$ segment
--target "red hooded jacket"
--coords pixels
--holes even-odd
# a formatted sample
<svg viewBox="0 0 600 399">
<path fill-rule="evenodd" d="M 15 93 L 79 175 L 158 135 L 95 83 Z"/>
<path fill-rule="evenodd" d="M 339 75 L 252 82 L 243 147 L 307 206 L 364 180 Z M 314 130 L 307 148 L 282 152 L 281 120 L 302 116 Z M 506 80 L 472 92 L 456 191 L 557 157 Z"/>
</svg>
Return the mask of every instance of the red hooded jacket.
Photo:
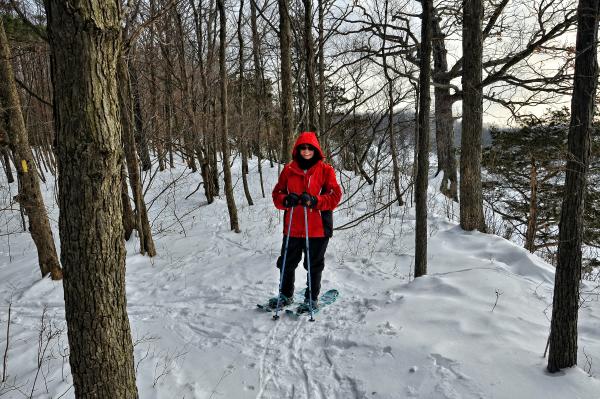
<svg viewBox="0 0 600 399">
<path fill-rule="evenodd" d="M 342 195 L 341 189 L 337 181 L 333 167 L 323 162 L 324 156 L 314 132 L 303 132 L 299 136 L 294 146 L 292 154 L 293 159 L 290 163 L 286 164 L 272 193 L 273 201 L 277 209 L 286 210 L 284 220 L 284 236 L 288 231 L 290 211 L 283 205 L 284 198 L 290 193 L 295 193 L 299 195 L 306 192 L 318 199 L 315 207 L 307 208 L 308 230 L 308 236 L 312 238 L 323 237 L 331 237 L 333 228 L 332 212 L 340 202 Z M 316 148 L 315 156 L 320 156 L 320 160 L 306 171 L 302 170 L 296 159 L 298 146 L 303 144 L 309 144 Z M 303 206 L 299 205 L 295 207 L 290 233 L 291 237 L 306 237 Z"/>
</svg>

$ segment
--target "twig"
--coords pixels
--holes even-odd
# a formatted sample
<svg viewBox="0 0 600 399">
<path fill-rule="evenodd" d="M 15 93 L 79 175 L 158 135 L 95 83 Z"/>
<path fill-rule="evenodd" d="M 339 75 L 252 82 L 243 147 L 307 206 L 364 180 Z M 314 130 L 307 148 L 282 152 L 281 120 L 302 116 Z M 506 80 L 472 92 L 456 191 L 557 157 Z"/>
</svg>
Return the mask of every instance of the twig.
<svg viewBox="0 0 600 399">
<path fill-rule="evenodd" d="M 592 372 L 592 357 L 585 352 L 585 348 L 583 348 L 583 353 L 586 358 L 586 366 L 584 366 L 584 372 L 585 370 L 590 377 L 592 377 L 593 376 L 591 370 Z M 587 371 L 586 369 L 587 367 Z"/>
<path fill-rule="evenodd" d="M 214 394 L 216 393 L 217 389 L 223 380 L 233 372 L 234 367 L 233 365 L 229 365 L 223 372 L 220 378 L 215 387 L 211 393 L 209 399 L 212 399 Z"/>
<path fill-rule="evenodd" d="M 193 194 L 197 192 L 204 183 L 205 182 L 200 182 L 195 190 L 185 197 L 185 200 L 189 199 Z"/>
<path fill-rule="evenodd" d="M 497 305 L 499 298 L 503 293 L 501 290 L 497 289 L 495 290 L 496 298 L 496 299 L 493 307 L 491 311 L 492 313 Z"/>
<path fill-rule="evenodd" d="M 9 344 L 9 340 L 10 326 L 11 318 L 12 298 L 9 302 L 8 313 L 7 329 L 6 336 L 6 345 L 3 358 L 3 364 L 2 383 L 6 382 L 7 359 L 8 353 Z"/>
</svg>

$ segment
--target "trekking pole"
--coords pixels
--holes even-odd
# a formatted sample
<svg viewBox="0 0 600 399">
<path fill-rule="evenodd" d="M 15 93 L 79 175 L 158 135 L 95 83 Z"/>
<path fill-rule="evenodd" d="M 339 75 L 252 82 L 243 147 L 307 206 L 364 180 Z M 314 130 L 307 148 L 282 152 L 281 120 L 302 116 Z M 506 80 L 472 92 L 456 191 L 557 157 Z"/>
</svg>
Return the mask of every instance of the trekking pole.
<svg viewBox="0 0 600 399">
<path fill-rule="evenodd" d="M 280 305 L 281 297 L 281 292 L 286 261 L 288 249 L 289 240 L 291 231 L 292 220 L 294 211 L 294 207 L 291 207 L 289 222 L 287 235 L 286 239 L 283 259 L 283 263 L 281 269 L 279 285 L 277 306 L 275 313 L 273 317 L 274 320 L 278 320 L 279 316 L 278 314 Z"/>
<path fill-rule="evenodd" d="M 313 314 L 312 299 L 311 275 L 311 265 L 310 261 L 309 242 L 308 227 L 307 212 L 307 208 L 308 207 L 304 206 L 304 218 L 305 222 L 306 242 L 306 257 L 308 268 L 308 280 L 309 302 L 310 317 L 309 321 L 314 322 Z"/>
</svg>

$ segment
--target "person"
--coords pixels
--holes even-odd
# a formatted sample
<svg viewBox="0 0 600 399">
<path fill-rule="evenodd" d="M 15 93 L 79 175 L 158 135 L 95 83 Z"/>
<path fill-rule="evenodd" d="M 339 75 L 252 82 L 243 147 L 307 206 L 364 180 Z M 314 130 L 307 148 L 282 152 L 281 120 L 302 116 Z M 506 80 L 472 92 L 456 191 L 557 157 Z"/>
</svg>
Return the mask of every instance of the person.
<svg viewBox="0 0 600 399">
<path fill-rule="evenodd" d="M 306 234 L 308 230 L 310 267 L 310 297 L 309 299 L 308 275 L 304 303 L 316 310 L 321 284 L 321 279 L 325 264 L 324 259 L 329 240 L 333 232 L 333 217 L 332 212 L 340 202 L 342 193 L 332 166 L 324 162 L 324 156 L 314 132 L 303 132 L 298 137 L 292 151 L 292 161 L 285 165 L 273 190 L 272 196 L 275 207 L 280 210 L 284 210 L 284 236 L 280 255 L 277 260 L 276 265 L 280 272 L 280 296 L 269 299 L 269 306 L 274 308 L 278 305 L 284 307 L 293 303 L 295 271 L 304 253 L 304 268 L 308 270 L 306 255 Z M 306 208 L 308 229 L 305 225 L 304 208 Z M 285 253 L 288 230 L 289 236 L 286 257 Z M 286 258 L 286 264 L 281 275 L 284 258 Z M 294 207 L 293 218 L 291 211 Z"/>
</svg>

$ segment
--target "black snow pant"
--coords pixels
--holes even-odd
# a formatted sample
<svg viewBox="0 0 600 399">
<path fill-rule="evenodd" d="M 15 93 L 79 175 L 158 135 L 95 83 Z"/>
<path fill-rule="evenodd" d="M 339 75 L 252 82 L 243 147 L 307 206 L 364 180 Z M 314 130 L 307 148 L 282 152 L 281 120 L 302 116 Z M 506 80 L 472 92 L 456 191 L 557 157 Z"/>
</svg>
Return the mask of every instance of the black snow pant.
<svg viewBox="0 0 600 399">
<path fill-rule="evenodd" d="M 308 266 L 306 256 L 306 238 L 290 237 L 289 242 L 284 272 L 281 289 L 281 293 L 290 299 L 294 293 L 295 271 L 304 253 L 304 259 L 303 266 L 308 271 Z M 329 239 L 328 237 L 320 237 L 318 238 L 309 238 L 309 246 L 311 270 L 311 296 L 313 300 L 317 300 L 320 290 L 322 273 L 325 265 L 324 259 Z M 281 254 L 277 260 L 277 268 L 281 271 L 285 250 L 286 236 L 284 236 L 281 250 Z M 309 296 L 308 289 L 308 274 L 307 277 L 307 289 L 305 294 L 305 298 Z"/>
</svg>

